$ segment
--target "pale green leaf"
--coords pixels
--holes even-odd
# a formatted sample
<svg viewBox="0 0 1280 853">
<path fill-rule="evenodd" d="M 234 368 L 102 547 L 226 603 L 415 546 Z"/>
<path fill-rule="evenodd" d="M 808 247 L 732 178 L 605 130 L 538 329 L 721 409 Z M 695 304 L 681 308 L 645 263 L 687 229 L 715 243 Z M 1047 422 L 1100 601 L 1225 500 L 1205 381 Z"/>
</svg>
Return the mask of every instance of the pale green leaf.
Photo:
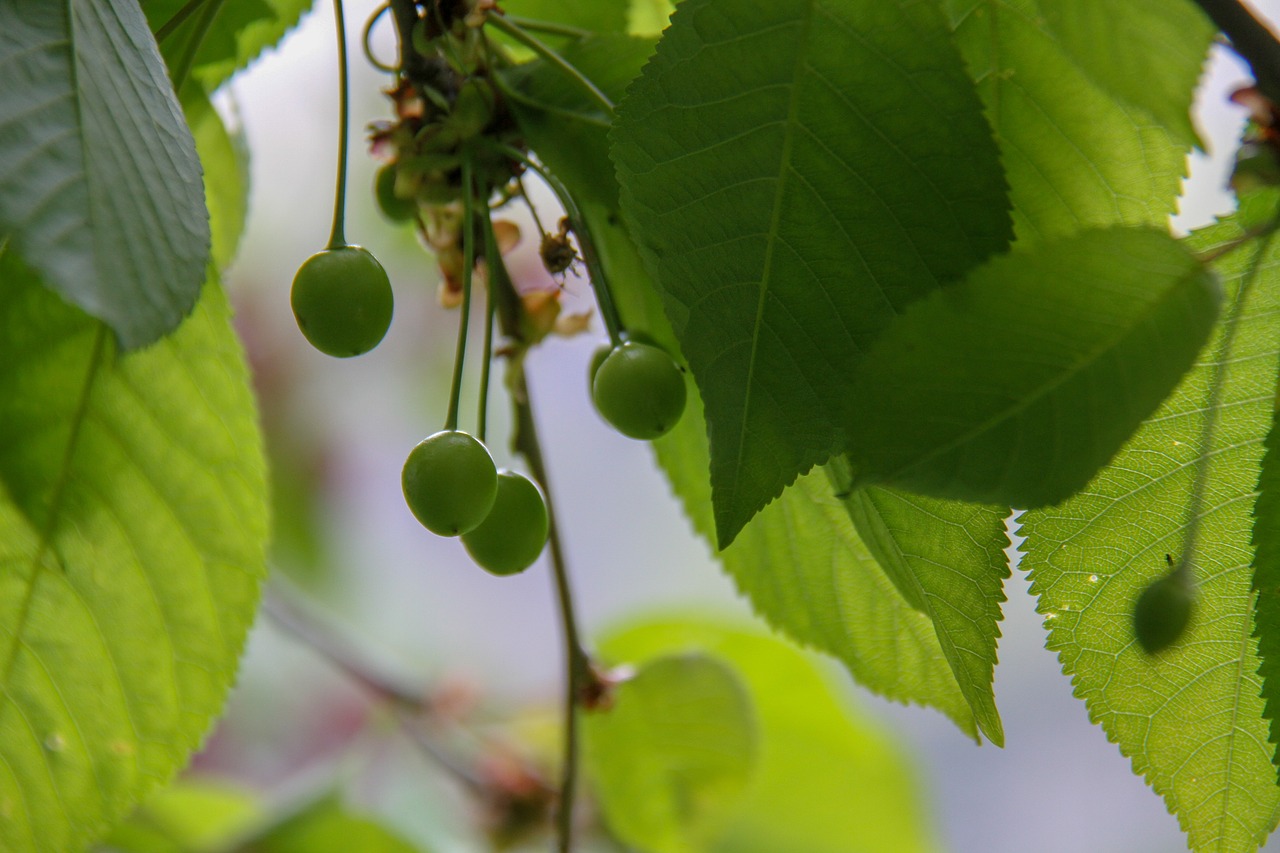
<svg viewBox="0 0 1280 853">
<path fill-rule="evenodd" d="M 1177 815 L 1194 850 L 1237 851 L 1256 849 L 1273 828 L 1280 805 L 1263 707 L 1253 626 L 1249 536 L 1265 436 L 1271 424 L 1280 340 L 1280 260 L 1272 238 L 1261 257 L 1257 243 L 1218 260 L 1230 307 L 1198 363 L 1169 398 L 1085 490 L 1058 508 L 1027 513 L 1022 521 L 1026 567 L 1049 631 L 1049 641 L 1090 713 Z M 1189 630 L 1175 646 L 1155 657 L 1144 655 L 1133 636 L 1133 604 L 1146 585 L 1167 571 L 1165 555 L 1190 561 L 1196 581 L 1196 604 Z M 1203 251 L 1240 237 L 1241 229 L 1227 222 L 1194 237 L 1191 246 Z M 1206 465 L 1202 505 L 1193 499 L 1199 465 Z M 1199 528 L 1192 553 L 1187 553 L 1190 515 Z M 1251 289 L 1241 289 L 1248 269 L 1257 263 L 1257 279 Z M 1218 419 L 1206 445 L 1206 417 Z"/>
<path fill-rule="evenodd" d="M 659 656 L 701 652 L 729 663 L 748 688 L 759 729 L 757 763 L 749 786 L 714 837 L 698 849 L 716 853 L 844 853 L 863 850 L 908 853 L 935 849 L 932 829 L 921 806 L 915 774 L 891 735 L 848 704 L 847 699 L 805 656 L 783 642 L 748 630 L 707 623 L 669 620 L 642 624 L 609 634 L 600 644 L 601 655 L 610 662 L 637 664 Z"/>
<path fill-rule="evenodd" d="M 395 832 L 368 817 L 350 812 L 334 797 L 326 797 L 307 807 L 239 847 L 236 853 L 356 853 L 427 853 L 408 842 Z"/>
<path fill-rule="evenodd" d="M 928 617 L 953 676 L 982 732 L 999 747 L 1004 745 L 1004 734 L 992 691 L 1004 582 L 1009 573 L 1004 550 L 1008 545 L 1003 522 L 1009 511 L 1003 508 L 939 500 L 883 488 L 849 489 L 849 464 L 839 457 L 827 465 L 828 477 L 840 495 L 856 534 L 908 603 Z M 877 607 L 882 598 L 863 605 Z"/>
<path fill-rule="evenodd" d="M 1092 231 L 1003 256 L 974 271 L 964 282 L 919 301 L 881 338 L 861 367 L 847 402 L 848 449 L 857 484 L 886 483 L 934 496 L 1033 507 L 1057 503 L 1080 489 L 1178 383 L 1210 334 L 1222 294 L 1214 276 L 1172 238 L 1155 230 L 1117 228 Z"/>
<path fill-rule="evenodd" d="M 228 131 L 221 118 L 202 90 L 192 88 L 184 91 L 184 110 L 195 140 L 197 150 L 203 169 L 206 202 L 209 210 L 211 230 L 211 260 L 220 269 L 225 269 L 235 256 L 248 214 L 249 176 L 248 151 L 243 137 Z"/>
<path fill-rule="evenodd" d="M 1214 25 L 1191 0 L 1127 0 L 1121 4 L 1110 0 L 1036 0 L 1052 33 L 1057 36 L 1066 52 L 1093 82 L 1126 103 L 1146 111 L 1185 147 L 1200 143 L 1189 115 L 1193 95 L 1215 31 Z"/>
<path fill-rule="evenodd" d="M 119 356 L 106 327 L 58 300 L 9 252 L 0 257 L 0 509 L 0 850 L 80 850 L 185 763 L 224 704 L 255 609 L 265 568 L 266 489 L 260 442 L 246 369 L 221 289 L 211 281 L 198 308 L 174 334 L 144 350 Z"/>
<path fill-rule="evenodd" d="M 151 794 L 126 821 L 117 826 L 102 844 L 109 853 L 214 853 L 228 848 L 228 843 L 261 821 L 261 807 L 254 795 L 245 790 L 225 783 L 188 778 Z"/>
<path fill-rule="evenodd" d="M 737 803 L 752 774 L 757 743 L 757 731 L 750 696 L 734 671 L 716 659 L 702 654 L 694 653 L 653 658 L 616 689 L 611 707 L 584 716 L 585 762 L 610 829 L 624 843 L 652 853 L 682 853 L 700 849 Z"/>
<path fill-rule="evenodd" d="M 665 29 L 669 22 L 670 16 L 674 9 L 674 3 L 670 0 L 634 0 L 630 3 L 628 31 L 635 35 L 657 36 Z"/>
<path fill-rule="evenodd" d="M 1073 233 L 1089 227 L 1119 224 L 1164 226 L 1175 207 L 1186 163 L 1186 149 L 1171 142 L 1166 131 L 1139 110 L 1122 106 L 1085 76 L 1053 35 L 1032 0 L 944 0 L 955 29 L 955 39 L 973 76 L 998 142 L 1014 208 L 1014 224 L 1019 241 Z"/>
<path fill-rule="evenodd" d="M 976 736 L 975 715 L 951 672 L 929 617 L 908 605 L 866 549 L 823 473 L 816 472 L 803 476 L 753 519 L 720 558 L 726 570 L 760 616 L 796 641 L 837 657 L 863 686 L 894 701 L 918 703 L 939 709 L 970 736 Z M 685 414 L 672 432 L 652 443 L 655 454 L 693 526 L 709 542 L 714 542 L 706 430 L 696 386 L 686 377 L 689 399 Z M 625 229 L 596 207 L 586 210 L 627 327 L 646 333 L 662 345 L 678 353 L 676 342 Z M 972 524 L 982 510 L 969 510 L 965 519 L 953 522 L 973 539 L 949 556 L 948 564 L 976 578 L 991 567 L 989 556 L 1004 547 L 1004 528 Z M 900 547 L 906 549 L 907 533 L 954 543 L 954 524 L 916 517 L 911 531 L 897 531 Z M 988 736 L 999 743 L 999 721 L 992 711 L 984 720 Z M 996 633 L 994 621 L 988 623 L 993 644 Z M 989 540 L 979 538 L 985 533 L 998 534 Z"/>
<path fill-rule="evenodd" d="M 718 540 L 727 545 L 750 517 L 803 472 L 827 459 L 839 446 L 836 407 L 859 356 L 906 305 L 1006 246 L 1010 233 L 1005 187 L 989 126 L 935 4 L 910 0 L 785 0 L 684 0 L 652 58 L 621 104 L 612 142 L 624 213 L 664 299 L 664 306 L 707 407 Z"/>
<path fill-rule="evenodd" d="M 148 344 L 174 329 L 195 304 L 204 280 L 210 237 L 194 144 L 147 25 L 136 4 L 90 0 L 55 3 L 39 0 L 0 3 L 0 117 L 0 235 L 58 294 L 108 324 L 126 349 Z"/>
</svg>

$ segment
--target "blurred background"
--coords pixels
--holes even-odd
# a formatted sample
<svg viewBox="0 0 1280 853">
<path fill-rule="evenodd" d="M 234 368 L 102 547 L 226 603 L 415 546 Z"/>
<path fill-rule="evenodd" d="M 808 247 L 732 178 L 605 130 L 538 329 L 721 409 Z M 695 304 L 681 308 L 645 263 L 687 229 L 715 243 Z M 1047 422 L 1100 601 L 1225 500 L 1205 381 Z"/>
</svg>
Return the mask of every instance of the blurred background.
<svg viewBox="0 0 1280 853">
<path fill-rule="evenodd" d="M 526 726 L 555 725 L 563 655 L 546 561 L 517 578 L 493 578 L 473 565 L 458 541 L 433 537 L 414 521 L 401 497 L 398 475 L 409 448 L 443 424 L 457 316 L 437 304 L 437 266 L 410 229 L 390 225 L 374 211 L 371 189 L 375 163 L 353 144 L 347 235 L 381 258 L 396 288 L 396 317 L 386 341 L 369 355 L 345 362 L 312 351 L 297 331 L 288 303 L 289 284 L 299 263 L 324 244 L 329 230 L 337 107 L 331 6 L 323 1 L 281 45 L 233 81 L 217 102 L 227 121 L 243 130 L 251 153 L 252 195 L 247 231 L 228 283 L 255 370 L 277 488 L 274 568 L 318 604 L 331 622 L 412 683 L 433 684 L 481 720 L 532 707 Z M 1051 653 L 1021 572 L 1009 580 L 994 688 L 1007 734 L 1007 747 L 975 746 L 938 713 L 890 704 L 847 683 L 850 695 L 914 760 L 941 848 L 962 853 L 1005 851 L 1153 853 L 1187 848 L 1175 820 L 1087 716 Z M 686 522 L 644 444 L 623 438 L 600 422 L 587 397 L 587 360 L 604 333 L 597 321 L 588 335 L 550 341 L 531 356 L 530 377 L 582 623 L 588 636 L 627 617 L 658 611 L 711 612 L 750 618 L 749 609 Z M 273 792 L 300 790 L 336 773 L 366 808 L 385 816 L 407 836 L 445 851 L 467 851 L 465 794 L 394 736 L 394 726 L 372 710 L 366 693 L 266 619 L 259 620 L 228 712 L 193 772 L 233 778 Z M 1244 115 L 1225 99 L 1249 74 L 1224 51 L 1217 49 L 1202 86 L 1197 117 L 1210 152 L 1195 155 L 1176 228 L 1195 228 L 1234 206 L 1224 187 Z M 379 91 L 389 80 L 359 57 L 359 28 L 377 2 L 348 0 L 353 139 L 389 109 Z M 507 407 L 494 391 L 489 440 L 500 465 L 506 461 Z M 587 285 L 570 277 L 566 285 L 566 312 L 589 310 Z M 381 57 L 395 57 L 389 28 L 378 27 L 372 42 Z M 463 398 L 464 428 L 474 414 L 474 376 Z M 1280 0 L 1255 3 L 1266 16 L 1280 17 Z"/>
</svg>

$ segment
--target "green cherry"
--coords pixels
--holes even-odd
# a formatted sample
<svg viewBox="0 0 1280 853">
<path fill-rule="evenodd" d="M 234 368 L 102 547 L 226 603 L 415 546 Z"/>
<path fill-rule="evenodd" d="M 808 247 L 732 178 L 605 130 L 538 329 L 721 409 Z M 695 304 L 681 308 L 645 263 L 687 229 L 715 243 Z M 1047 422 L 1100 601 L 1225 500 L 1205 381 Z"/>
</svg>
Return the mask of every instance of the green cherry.
<svg viewBox="0 0 1280 853">
<path fill-rule="evenodd" d="M 378 172 L 375 181 L 375 196 L 380 212 L 389 220 L 396 223 L 412 221 L 417 216 L 417 203 L 412 199 L 396 194 L 397 167 L 393 164 L 382 167 Z"/>
<path fill-rule="evenodd" d="M 592 384 L 592 398 L 600 415 L 617 430 L 628 437 L 644 440 L 655 439 L 670 431 L 678 421 L 685 407 L 686 395 L 684 376 L 674 360 L 664 350 L 652 345 L 627 340 L 610 351 L 595 372 Z"/>
<path fill-rule="evenodd" d="M 372 349 L 381 341 L 390 325 L 393 311 L 393 293 L 385 270 L 372 254 L 359 246 L 343 246 L 324 250 L 313 255 L 304 262 L 295 275 L 291 291 L 291 305 L 299 327 L 306 339 L 319 351 L 335 357 L 349 357 L 362 354 Z"/>
<path fill-rule="evenodd" d="M 413 448 L 402 469 L 402 487 L 407 504 L 420 523 L 440 536 L 455 536 L 467 533 L 481 524 L 494 506 L 498 483 L 496 467 L 488 451 L 482 443 L 467 433 L 455 430 L 446 430 L 431 435 Z"/>
<path fill-rule="evenodd" d="M 461 537 L 467 551 L 479 566 L 493 574 L 501 576 L 517 574 L 528 568 L 541 553 L 548 537 L 549 519 L 545 502 L 537 485 L 524 475 L 508 470 L 499 471 L 496 499 L 487 517 L 475 528 Z"/>
<path fill-rule="evenodd" d="M 1133 613 L 1134 631 L 1139 644 L 1148 655 L 1154 655 L 1173 645 L 1184 633 L 1191 619 L 1194 603 L 1194 595 L 1186 580 L 1175 572 L 1171 572 L 1148 585 L 1136 601 Z"/>
</svg>

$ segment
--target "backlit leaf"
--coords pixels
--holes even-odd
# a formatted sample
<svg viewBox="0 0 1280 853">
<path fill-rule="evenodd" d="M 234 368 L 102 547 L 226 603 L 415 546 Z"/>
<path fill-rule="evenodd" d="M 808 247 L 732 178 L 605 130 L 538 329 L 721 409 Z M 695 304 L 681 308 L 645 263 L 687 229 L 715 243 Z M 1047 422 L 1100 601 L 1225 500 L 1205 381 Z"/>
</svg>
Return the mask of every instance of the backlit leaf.
<svg viewBox="0 0 1280 853">
<path fill-rule="evenodd" d="M 196 311 L 174 334 L 146 349 L 121 356 L 105 326 L 49 294 L 11 252 L 0 257 L 0 619 L 0 850 L 80 850 L 184 764 L 221 710 L 235 673 L 265 571 L 266 490 L 259 435 L 246 370 L 220 287 L 211 281 Z"/>
</svg>

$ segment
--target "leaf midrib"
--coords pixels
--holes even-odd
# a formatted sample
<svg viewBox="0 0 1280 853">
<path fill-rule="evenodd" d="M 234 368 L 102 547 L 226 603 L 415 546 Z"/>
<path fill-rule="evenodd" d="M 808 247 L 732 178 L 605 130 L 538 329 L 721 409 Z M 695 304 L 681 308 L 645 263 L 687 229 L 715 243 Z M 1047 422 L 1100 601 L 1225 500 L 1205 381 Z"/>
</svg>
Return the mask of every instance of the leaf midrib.
<svg viewBox="0 0 1280 853">
<path fill-rule="evenodd" d="M 810 0 L 806 4 L 792 70 L 787 117 L 780 160 L 780 167 L 768 231 L 760 290 L 751 338 L 751 346 L 735 455 L 732 493 L 736 501 L 739 473 L 743 469 L 749 417 L 752 401 L 760 340 L 765 313 L 765 306 L 771 284 L 774 251 L 779 240 L 784 196 L 791 172 L 790 161 L 797 131 L 799 104 L 799 81 L 805 65 L 805 50 L 817 0 Z M 729 543 L 721 541 L 722 547 Z"/>
</svg>

